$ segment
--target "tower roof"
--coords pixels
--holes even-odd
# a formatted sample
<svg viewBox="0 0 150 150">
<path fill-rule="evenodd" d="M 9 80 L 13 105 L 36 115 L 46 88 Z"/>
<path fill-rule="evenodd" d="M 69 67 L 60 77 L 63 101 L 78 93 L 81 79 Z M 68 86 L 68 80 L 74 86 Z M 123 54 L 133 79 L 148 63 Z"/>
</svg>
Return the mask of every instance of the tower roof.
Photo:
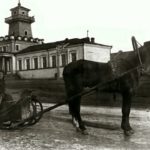
<svg viewBox="0 0 150 150">
<path fill-rule="evenodd" d="M 21 5 L 20 1 L 19 0 L 18 6 L 15 7 L 10 9 L 12 11 L 19 9 L 26 10 L 26 11 L 30 11 L 31 10 L 27 8 L 22 6 Z"/>
</svg>

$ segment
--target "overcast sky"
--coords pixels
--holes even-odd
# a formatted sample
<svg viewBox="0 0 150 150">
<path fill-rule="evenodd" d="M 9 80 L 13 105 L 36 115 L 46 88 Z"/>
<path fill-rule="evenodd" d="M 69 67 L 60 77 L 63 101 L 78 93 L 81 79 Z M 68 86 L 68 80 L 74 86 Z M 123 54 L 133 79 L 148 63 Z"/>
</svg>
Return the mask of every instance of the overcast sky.
<svg viewBox="0 0 150 150">
<path fill-rule="evenodd" d="M 131 36 L 134 35 L 138 41 L 142 44 L 146 41 L 150 41 L 150 0 L 21 0 L 21 5 L 30 9 L 31 9 L 30 15 L 35 16 L 36 22 L 32 26 L 33 33 L 33 37 L 38 38 L 36 37 L 45 39 L 45 42 L 51 42 L 59 40 L 63 40 L 66 38 L 82 38 L 87 36 L 87 30 L 89 30 L 89 37 L 95 37 L 95 42 L 103 44 L 112 45 L 113 47 L 112 51 L 116 51 L 121 50 L 126 51 L 132 49 Z M 0 8 L 0 36 L 4 36 L 8 34 L 8 25 L 4 23 L 4 18 L 11 16 L 9 9 L 14 7 L 18 4 L 18 0 L 0 0 L 1 3 Z"/>
</svg>

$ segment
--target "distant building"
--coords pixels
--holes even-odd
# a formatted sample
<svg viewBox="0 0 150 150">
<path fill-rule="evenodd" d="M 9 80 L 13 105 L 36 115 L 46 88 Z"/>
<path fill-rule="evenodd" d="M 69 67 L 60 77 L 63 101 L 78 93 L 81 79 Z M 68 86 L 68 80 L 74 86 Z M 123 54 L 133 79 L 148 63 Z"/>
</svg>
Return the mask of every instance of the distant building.
<svg viewBox="0 0 150 150">
<path fill-rule="evenodd" d="M 9 28 L 8 35 L 4 37 L 0 37 L 0 70 L 2 70 L 6 73 L 4 74 L 16 73 L 16 53 L 32 45 L 35 45 L 40 44 L 44 41 L 41 39 L 33 38 L 32 35 L 31 24 L 35 21 L 34 18 L 35 17 L 31 17 L 27 14 L 29 13 L 29 9 L 26 8 L 21 6 L 20 2 L 17 7 L 11 9 L 11 16 L 7 18 L 5 18 L 5 21 L 8 25 L 9 23 Z"/>
<path fill-rule="evenodd" d="M 9 24 L 9 28 L 8 35 L 4 37 L 0 37 L 0 69 L 4 71 L 6 75 L 7 74 L 18 74 L 22 78 L 27 78 L 27 79 L 31 78 L 35 79 L 36 78 L 51 78 L 62 77 L 62 73 L 64 66 L 73 61 L 81 59 L 89 60 L 98 62 L 102 62 L 107 63 L 110 59 L 110 54 L 112 46 L 96 43 L 94 38 L 89 38 L 89 37 L 78 39 L 79 38 L 67 39 L 63 40 L 49 43 L 43 43 L 43 39 L 35 38 L 32 37 L 32 33 L 31 24 L 35 21 L 34 17 L 29 17 L 29 9 L 22 6 L 19 2 L 17 7 L 11 9 L 11 16 L 5 19 L 5 22 Z"/>
</svg>

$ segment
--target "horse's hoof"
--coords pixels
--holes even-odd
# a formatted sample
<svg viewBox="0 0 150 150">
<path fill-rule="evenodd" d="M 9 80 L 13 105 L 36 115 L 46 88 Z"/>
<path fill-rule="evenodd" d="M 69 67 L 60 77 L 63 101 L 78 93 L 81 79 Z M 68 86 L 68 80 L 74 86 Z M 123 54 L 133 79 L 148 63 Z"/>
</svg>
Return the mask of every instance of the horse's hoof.
<svg viewBox="0 0 150 150">
<path fill-rule="evenodd" d="M 130 131 L 131 134 L 134 134 L 134 130 L 132 128 Z"/>
<path fill-rule="evenodd" d="M 127 130 L 129 131 L 124 130 L 124 135 L 126 136 L 130 136 L 135 133 L 134 132 L 133 130 Z"/>
<path fill-rule="evenodd" d="M 87 130 L 83 130 L 79 128 L 76 128 L 76 131 L 82 133 L 84 135 L 88 135 L 88 134 Z"/>
<path fill-rule="evenodd" d="M 81 129 L 78 127 L 76 127 L 76 130 L 77 132 L 81 132 Z"/>
<path fill-rule="evenodd" d="M 88 131 L 86 130 L 82 130 L 82 134 L 84 135 L 88 135 Z"/>
</svg>

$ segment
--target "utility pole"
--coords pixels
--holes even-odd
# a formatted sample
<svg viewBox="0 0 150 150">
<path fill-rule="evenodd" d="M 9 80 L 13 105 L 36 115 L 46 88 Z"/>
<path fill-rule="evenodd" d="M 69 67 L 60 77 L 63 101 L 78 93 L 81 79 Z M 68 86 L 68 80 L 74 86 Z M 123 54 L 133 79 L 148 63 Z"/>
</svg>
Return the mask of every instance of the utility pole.
<svg viewBox="0 0 150 150">
<path fill-rule="evenodd" d="M 56 75 L 57 81 L 60 77 L 60 55 L 61 53 L 68 44 L 69 46 L 69 43 L 64 43 L 66 44 L 61 44 L 56 46 L 57 59 L 56 57 L 57 61 L 57 65 L 56 63 L 57 67 L 57 77 Z"/>
<path fill-rule="evenodd" d="M 57 77 L 56 75 L 57 81 L 59 79 L 60 75 L 60 62 L 59 58 L 61 49 L 61 46 L 59 44 L 56 48 L 57 58 L 56 57 L 57 61 L 57 65 L 56 63 L 57 69 Z"/>
</svg>

